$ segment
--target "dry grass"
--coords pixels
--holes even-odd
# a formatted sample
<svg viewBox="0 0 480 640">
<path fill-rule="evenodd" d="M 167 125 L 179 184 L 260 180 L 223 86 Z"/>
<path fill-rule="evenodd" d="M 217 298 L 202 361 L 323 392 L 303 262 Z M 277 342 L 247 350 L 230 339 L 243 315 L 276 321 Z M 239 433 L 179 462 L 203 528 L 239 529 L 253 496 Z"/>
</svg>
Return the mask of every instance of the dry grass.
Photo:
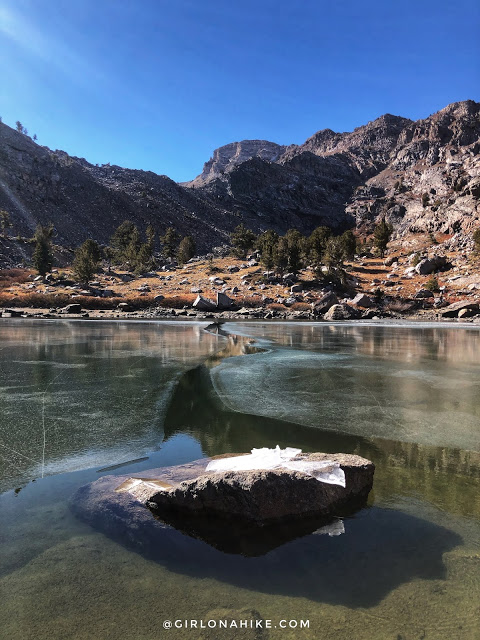
<svg viewBox="0 0 480 640">
<path fill-rule="evenodd" d="M 240 306 L 248 308 L 257 308 L 262 306 L 262 299 L 260 295 L 255 296 L 251 295 L 249 296 L 240 296 L 235 299 L 236 303 Z"/>
<path fill-rule="evenodd" d="M 161 302 L 154 302 L 154 295 L 148 295 L 144 296 L 134 295 L 123 297 L 106 297 L 82 296 L 63 293 L 43 293 L 29 292 L 18 295 L 13 293 L 0 293 L 0 307 L 43 308 L 58 308 L 74 303 L 80 304 L 85 310 L 115 310 L 120 303 L 127 303 L 132 310 L 141 310 L 158 306 L 179 309 L 186 307 L 191 307 L 195 298 L 194 294 L 166 296 Z"/>
<path fill-rule="evenodd" d="M 185 294 L 183 295 L 178 295 L 166 296 L 163 300 L 158 303 L 154 303 L 158 306 L 165 308 L 169 308 L 180 309 L 184 307 L 192 307 L 194 301 L 197 295 L 193 294 Z"/>
<path fill-rule="evenodd" d="M 295 311 L 311 311 L 312 309 L 311 305 L 307 303 L 301 302 L 296 302 L 290 306 L 290 310 Z"/>
<path fill-rule="evenodd" d="M 29 281 L 29 277 L 31 273 L 29 270 L 21 269 L 5 269 L 0 271 L 0 291 L 10 287 L 15 284 L 23 284 Z"/>
</svg>

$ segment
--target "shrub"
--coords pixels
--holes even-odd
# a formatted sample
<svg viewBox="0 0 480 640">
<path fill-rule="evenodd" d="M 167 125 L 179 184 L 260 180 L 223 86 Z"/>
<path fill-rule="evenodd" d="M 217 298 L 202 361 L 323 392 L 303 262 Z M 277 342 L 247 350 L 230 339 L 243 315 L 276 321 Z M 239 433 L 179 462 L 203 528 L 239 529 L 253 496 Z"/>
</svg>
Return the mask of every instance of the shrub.
<svg viewBox="0 0 480 640">
<path fill-rule="evenodd" d="M 237 297 L 236 302 L 241 306 L 249 308 L 257 308 L 262 305 L 262 301 L 260 296 L 242 296 L 238 298 Z"/>
<path fill-rule="evenodd" d="M 473 232 L 473 239 L 476 253 L 480 253 L 480 227 Z"/>
<path fill-rule="evenodd" d="M 373 297 L 374 301 L 376 304 L 380 304 L 383 302 L 385 295 L 383 290 L 377 287 L 373 293 Z"/>
<path fill-rule="evenodd" d="M 168 308 L 181 309 L 184 307 L 191 307 L 196 297 L 196 294 L 187 294 L 183 295 L 178 295 L 168 296 L 158 303 L 154 303 L 163 308 Z"/>
<path fill-rule="evenodd" d="M 433 292 L 439 292 L 440 289 L 438 280 L 435 275 L 432 275 L 429 279 L 425 285 L 425 288 Z"/>
</svg>

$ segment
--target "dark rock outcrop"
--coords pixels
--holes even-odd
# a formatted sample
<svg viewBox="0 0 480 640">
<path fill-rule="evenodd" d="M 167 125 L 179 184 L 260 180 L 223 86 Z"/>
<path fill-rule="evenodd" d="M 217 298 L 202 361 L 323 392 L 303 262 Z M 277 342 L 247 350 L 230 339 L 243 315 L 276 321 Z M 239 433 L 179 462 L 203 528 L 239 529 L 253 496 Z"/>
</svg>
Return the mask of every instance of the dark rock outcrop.
<svg viewBox="0 0 480 640">
<path fill-rule="evenodd" d="M 320 315 L 325 313 L 334 305 L 338 304 L 338 299 L 334 292 L 327 292 L 319 299 L 315 302 L 314 309 L 314 315 Z"/>
</svg>

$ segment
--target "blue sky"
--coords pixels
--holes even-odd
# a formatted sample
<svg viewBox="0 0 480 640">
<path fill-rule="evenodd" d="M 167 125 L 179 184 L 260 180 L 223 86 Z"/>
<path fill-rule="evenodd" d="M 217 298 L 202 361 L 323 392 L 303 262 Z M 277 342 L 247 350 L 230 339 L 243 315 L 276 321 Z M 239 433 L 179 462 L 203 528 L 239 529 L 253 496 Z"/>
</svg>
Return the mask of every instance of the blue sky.
<svg viewBox="0 0 480 640">
<path fill-rule="evenodd" d="M 11 126 L 19 119 L 40 143 L 92 161 L 154 171 L 180 181 L 195 177 L 216 147 L 238 139 L 261 138 L 284 144 L 300 143 L 320 128 L 348 131 L 387 112 L 416 119 L 423 118 L 454 101 L 480 98 L 480 3 L 476 0 L 361 1 L 285 0 L 0 0 L 0 117 Z"/>
</svg>

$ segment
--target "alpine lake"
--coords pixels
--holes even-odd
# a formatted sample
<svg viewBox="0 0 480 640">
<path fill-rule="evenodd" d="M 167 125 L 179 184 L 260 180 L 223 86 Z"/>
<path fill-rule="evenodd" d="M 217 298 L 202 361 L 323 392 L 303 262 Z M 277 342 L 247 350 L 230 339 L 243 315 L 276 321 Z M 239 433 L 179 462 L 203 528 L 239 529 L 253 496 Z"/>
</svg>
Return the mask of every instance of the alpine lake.
<svg viewBox="0 0 480 640">
<path fill-rule="evenodd" d="M 236 322 L 208 326 L 208 322 L 140 322 L 13 320 L 0 321 L 0 639 L 5 640 L 151 640 L 159 638 L 243 638 L 349 640 L 475 640 L 480 638 L 480 328 L 471 325 L 334 323 Z M 151 541 L 135 548 L 76 519 L 68 504 L 77 488 L 106 474 L 140 474 L 145 469 L 182 463 L 227 452 L 243 452 L 277 445 L 311 451 L 356 453 L 376 464 L 374 487 L 365 508 L 343 519 L 341 535 L 328 535 L 319 531 L 294 537 L 261 555 L 229 553 L 185 533 L 181 553 L 163 556 Z M 271 620 L 269 628 L 201 628 L 200 620 Z M 198 620 L 198 628 L 189 628 L 189 620 Z"/>
</svg>

